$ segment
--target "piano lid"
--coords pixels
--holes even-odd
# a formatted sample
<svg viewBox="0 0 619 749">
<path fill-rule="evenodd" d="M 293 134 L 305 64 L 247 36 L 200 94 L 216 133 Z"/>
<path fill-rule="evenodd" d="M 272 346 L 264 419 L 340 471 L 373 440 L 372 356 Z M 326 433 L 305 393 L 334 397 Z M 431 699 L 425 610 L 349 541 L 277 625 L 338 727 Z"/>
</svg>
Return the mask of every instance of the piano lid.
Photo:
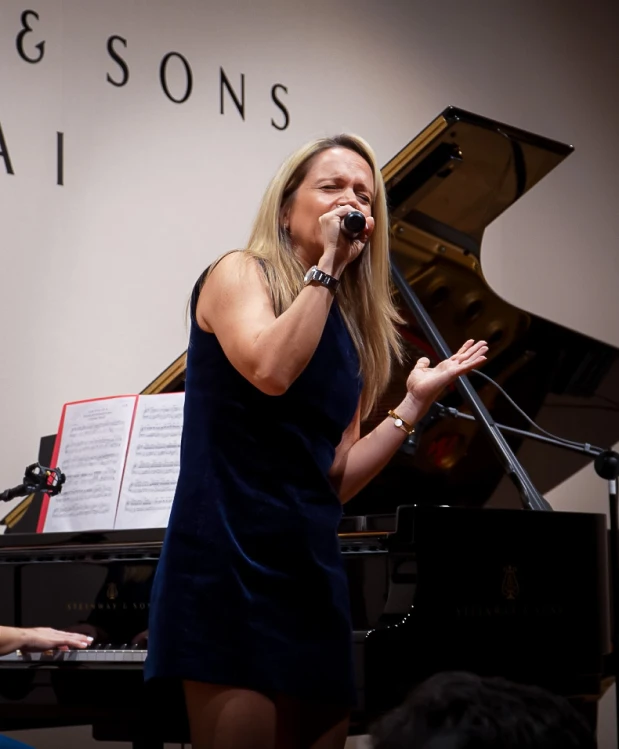
<svg viewBox="0 0 619 749">
<path fill-rule="evenodd" d="M 466 256 L 479 257 L 483 232 L 489 224 L 573 152 L 572 147 L 450 106 L 385 166 L 382 171 L 388 194 L 395 238 L 413 231 L 442 244 L 446 250 L 457 249 Z"/>
<path fill-rule="evenodd" d="M 383 168 L 391 215 L 391 249 L 398 267 L 419 298 L 450 347 L 455 351 L 466 338 L 485 339 L 490 343 L 489 358 L 497 358 L 531 325 L 529 315 L 505 302 L 489 288 L 483 276 L 481 265 L 481 244 L 485 228 L 571 153 L 571 147 L 450 106 Z"/>
<path fill-rule="evenodd" d="M 485 228 L 571 154 L 573 147 L 454 107 L 448 107 L 382 168 L 391 214 L 391 249 L 393 258 L 451 349 L 456 350 L 466 338 L 485 339 L 492 345 L 483 371 L 498 381 L 533 419 L 547 405 L 574 405 L 580 408 L 596 399 L 601 390 L 610 395 L 611 366 L 619 363 L 618 350 L 536 316 L 501 299 L 486 283 L 482 270 L 482 241 Z M 403 489 L 415 486 L 415 501 L 480 506 L 493 495 L 504 473 L 475 423 L 462 420 L 439 420 L 425 429 L 414 449 L 403 448 L 371 484 L 344 507 L 347 514 L 385 513 L 412 499 Z M 619 439 L 619 427 L 607 412 L 544 410 L 550 420 L 542 424 L 565 437 L 606 446 Z M 409 369 L 422 354 L 438 360 L 407 308 L 401 309 L 407 323 L 402 330 L 409 359 L 405 367 L 395 369 L 389 388 L 361 429 L 367 434 L 401 399 Z M 542 458 L 523 465 L 542 494 L 581 469 L 590 459 L 535 443 L 526 443 L 523 451 Z M 496 420 L 525 430 L 530 427 L 492 386 L 471 374 L 471 381 Z M 184 389 L 185 361 L 184 353 L 142 391 L 146 394 Z M 444 404 L 467 410 L 455 390 L 440 399 Z M 509 435 L 508 441 L 519 457 L 520 440 Z M 514 492 L 514 506 L 521 506 Z"/>
</svg>

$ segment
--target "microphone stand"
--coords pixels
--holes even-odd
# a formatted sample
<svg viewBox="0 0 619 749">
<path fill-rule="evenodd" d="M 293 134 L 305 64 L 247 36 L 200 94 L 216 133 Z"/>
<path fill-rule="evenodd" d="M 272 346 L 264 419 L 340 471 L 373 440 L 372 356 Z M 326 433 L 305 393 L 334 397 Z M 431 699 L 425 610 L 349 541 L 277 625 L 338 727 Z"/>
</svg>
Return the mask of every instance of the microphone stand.
<svg viewBox="0 0 619 749">
<path fill-rule="evenodd" d="M 619 536 L 618 497 L 619 453 L 588 444 L 568 443 L 558 439 L 499 424 L 494 425 L 502 432 L 507 432 L 586 455 L 595 456 L 594 467 L 597 474 L 608 482 L 610 529 L 610 575 L 612 610 L 612 667 L 611 671 L 615 681 L 615 700 L 617 736 L 619 736 Z M 438 403 L 433 404 L 434 412 L 438 418 L 458 418 L 476 421 L 475 417 L 469 414 L 465 414 L 452 407 L 446 407 Z"/>
<path fill-rule="evenodd" d="M 7 489 L 0 493 L 0 501 L 9 501 L 15 498 L 28 495 L 39 491 L 44 491 L 52 496 L 60 493 L 66 478 L 59 468 L 54 469 L 43 466 L 39 463 L 35 463 L 30 465 L 25 469 L 23 481 L 20 485 Z"/>
<path fill-rule="evenodd" d="M 498 428 L 490 414 L 472 386 L 466 376 L 460 376 L 456 382 L 456 387 L 471 409 L 490 441 L 507 474 L 515 485 L 525 508 L 533 510 L 552 510 L 551 506 L 538 492 Z M 392 277 L 403 299 L 436 352 L 444 358 L 450 358 L 452 353 L 418 298 L 405 279 L 392 256 L 390 260 Z"/>
</svg>

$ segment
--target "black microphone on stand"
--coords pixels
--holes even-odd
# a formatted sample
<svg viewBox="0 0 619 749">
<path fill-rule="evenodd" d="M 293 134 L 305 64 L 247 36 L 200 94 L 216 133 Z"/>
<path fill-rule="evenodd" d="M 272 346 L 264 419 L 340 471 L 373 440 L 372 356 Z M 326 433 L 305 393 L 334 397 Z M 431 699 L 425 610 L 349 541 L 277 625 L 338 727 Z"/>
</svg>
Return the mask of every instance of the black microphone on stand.
<svg viewBox="0 0 619 749">
<path fill-rule="evenodd" d="M 59 468 L 50 468 L 43 466 L 39 463 L 34 463 L 26 468 L 23 483 L 15 487 L 7 489 L 0 493 L 0 501 L 9 501 L 15 498 L 25 496 L 32 493 L 42 491 L 52 496 L 60 493 L 66 478 Z"/>
<path fill-rule="evenodd" d="M 355 210 L 350 212 L 343 218 L 341 226 L 343 232 L 351 238 L 353 238 L 365 228 L 366 224 L 366 219 L 363 213 Z"/>
</svg>

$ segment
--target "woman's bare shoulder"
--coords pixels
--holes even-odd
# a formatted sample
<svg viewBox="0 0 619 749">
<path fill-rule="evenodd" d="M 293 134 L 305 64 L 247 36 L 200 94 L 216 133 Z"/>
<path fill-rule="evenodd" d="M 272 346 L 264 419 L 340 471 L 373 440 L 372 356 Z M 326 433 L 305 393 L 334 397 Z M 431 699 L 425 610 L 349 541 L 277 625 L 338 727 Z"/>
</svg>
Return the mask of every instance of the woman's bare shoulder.
<svg viewBox="0 0 619 749">
<path fill-rule="evenodd" d="M 198 320 L 204 328 L 211 332 L 211 327 L 207 322 L 216 312 L 221 311 L 222 305 L 231 306 L 242 301 L 247 302 L 252 298 L 257 299 L 268 296 L 265 280 L 259 261 L 254 255 L 244 250 L 230 250 L 222 255 L 210 266 L 203 283 L 198 299 L 196 313 Z"/>
<path fill-rule="evenodd" d="M 249 274 L 249 276 L 260 275 L 260 265 L 258 259 L 251 253 L 246 250 L 240 249 L 234 249 L 226 252 L 219 256 L 209 268 L 205 278 L 205 284 L 212 278 L 217 279 L 217 283 L 230 284 L 242 279 L 246 279 Z"/>
</svg>

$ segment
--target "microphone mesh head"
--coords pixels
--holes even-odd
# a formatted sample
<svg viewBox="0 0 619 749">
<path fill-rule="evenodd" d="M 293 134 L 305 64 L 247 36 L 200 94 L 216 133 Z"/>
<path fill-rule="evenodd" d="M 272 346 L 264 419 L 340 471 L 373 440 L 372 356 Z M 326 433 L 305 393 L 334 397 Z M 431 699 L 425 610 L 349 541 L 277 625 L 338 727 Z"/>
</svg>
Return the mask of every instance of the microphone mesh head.
<svg viewBox="0 0 619 749">
<path fill-rule="evenodd" d="M 351 211 L 344 218 L 344 226 L 347 231 L 352 234 L 358 233 L 364 229 L 366 224 L 365 216 L 359 211 Z"/>
</svg>

